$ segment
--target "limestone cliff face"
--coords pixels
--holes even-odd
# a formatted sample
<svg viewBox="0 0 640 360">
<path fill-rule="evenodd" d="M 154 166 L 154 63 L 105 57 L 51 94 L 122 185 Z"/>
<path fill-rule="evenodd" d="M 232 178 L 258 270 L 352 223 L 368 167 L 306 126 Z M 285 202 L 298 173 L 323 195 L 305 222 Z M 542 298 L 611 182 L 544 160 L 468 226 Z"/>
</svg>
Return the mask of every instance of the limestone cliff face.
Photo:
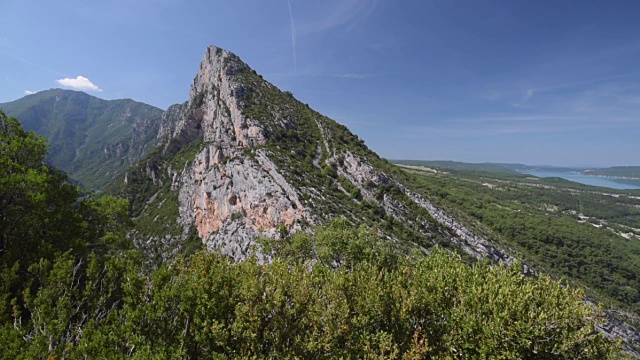
<svg viewBox="0 0 640 360">
<path fill-rule="evenodd" d="M 243 105 L 240 99 L 244 92 L 244 86 L 235 78 L 238 73 L 249 70 L 248 66 L 241 61 L 236 55 L 225 50 L 213 46 L 208 48 L 190 90 L 190 97 L 184 117 L 177 124 L 171 140 L 164 151 L 172 152 L 184 145 L 198 139 L 217 144 L 221 156 L 233 156 L 238 154 L 236 149 L 248 146 L 264 145 L 266 141 L 263 130 L 259 124 L 243 115 L 242 110 Z"/>
<path fill-rule="evenodd" d="M 310 215 L 300 202 L 297 193 L 280 174 L 277 167 L 264 152 L 259 150 L 251 157 L 244 156 L 244 148 L 265 145 L 267 141 L 263 128 L 258 122 L 244 115 L 242 102 L 243 86 L 235 77 L 239 71 L 249 71 L 248 67 L 234 54 L 216 47 L 209 47 L 192 85 L 187 109 L 175 128 L 172 137 L 164 149 L 168 153 L 178 152 L 185 145 L 198 140 L 203 141 L 203 146 L 190 164 L 174 176 L 172 187 L 179 191 L 180 214 L 179 223 L 186 229 L 193 225 L 208 248 L 241 259 L 247 255 L 253 240 L 259 236 L 275 237 L 277 228 L 281 223 L 290 229 L 300 229 L 298 221 Z"/>
<path fill-rule="evenodd" d="M 188 102 L 183 102 L 185 103 L 171 105 L 162 115 L 158 129 L 157 137 L 160 141 L 165 142 L 169 140 L 173 135 L 176 130 L 176 127 L 181 120 L 184 113 L 188 107 Z"/>
<path fill-rule="evenodd" d="M 237 158 L 220 161 L 220 148 L 215 145 L 210 145 L 196 156 L 193 166 L 181 177 L 180 200 L 180 222 L 185 225 L 195 224 L 200 236 L 211 250 L 217 250 L 242 260 L 249 252 L 249 247 L 254 239 L 261 236 L 275 237 L 277 228 L 281 223 L 290 229 L 300 229 L 298 221 L 310 215 L 300 203 L 296 191 L 279 175 L 275 166 L 264 153 L 259 153 L 255 159 L 247 158 L 241 159 Z"/>
</svg>

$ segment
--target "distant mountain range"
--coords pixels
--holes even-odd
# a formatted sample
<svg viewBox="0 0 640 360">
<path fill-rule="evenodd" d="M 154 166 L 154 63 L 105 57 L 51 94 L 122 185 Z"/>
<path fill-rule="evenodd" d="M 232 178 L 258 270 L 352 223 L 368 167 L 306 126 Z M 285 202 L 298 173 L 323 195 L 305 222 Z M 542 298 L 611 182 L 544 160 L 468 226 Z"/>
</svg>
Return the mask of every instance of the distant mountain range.
<svg viewBox="0 0 640 360">
<path fill-rule="evenodd" d="M 0 108 L 10 116 L 18 118 L 25 129 L 48 138 L 50 145 L 47 160 L 50 164 L 68 173 L 70 177 L 89 189 L 94 190 L 100 189 L 112 181 L 115 175 L 137 162 L 159 143 L 164 111 L 155 107 L 129 99 L 115 100 L 104 100 L 79 91 L 52 89 L 32 94 L 11 102 L 0 104 Z M 171 120 L 164 116 L 165 123 Z"/>
<path fill-rule="evenodd" d="M 640 179 L 640 166 L 618 166 L 614 167 L 593 169 L 586 170 L 581 172 L 587 175 L 601 176 L 614 177 L 620 177 Z"/>
<path fill-rule="evenodd" d="M 529 165 L 513 163 L 472 163 L 437 160 L 433 161 L 429 160 L 390 160 L 391 163 L 403 165 L 416 166 L 423 166 L 443 169 L 475 171 L 496 172 L 501 172 L 505 173 L 527 171 L 572 172 L 578 172 L 586 175 L 619 177 L 636 178 L 640 178 L 640 166 L 623 166 L 603 168 L 567 167 L 560 167 L 548 165 Z"/>
<path fill-rule="evenodd" d="M 513 172 L 517 171 L 513 167 L 507 166 L 509 164 L 489 163 L 470 163 L 450 161 L 433 161 L 411 160 L 389 160 L 395 164 L 414 166 L 422 166 L 445 169 L 456 170 L 481 171 L 490 172 Z"/>
</svg>

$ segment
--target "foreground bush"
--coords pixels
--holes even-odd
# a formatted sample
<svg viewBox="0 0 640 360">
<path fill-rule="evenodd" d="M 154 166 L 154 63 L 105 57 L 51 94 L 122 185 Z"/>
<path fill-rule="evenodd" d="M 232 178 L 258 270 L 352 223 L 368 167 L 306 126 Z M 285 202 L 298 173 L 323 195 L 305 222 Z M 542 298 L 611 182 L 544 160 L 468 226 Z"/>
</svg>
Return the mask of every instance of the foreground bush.
<svg viewBox="0 0 640 360">
<path fill-rule="evenodd" d="M 430 256 L 402 255 L 364 228 L 353 229 L 338 221 L 328 228 L 318 229 L 315 236 L 299 234 L 277 244 L 273 262 L 265 265 L 253 260 L 235 264 L 220 255 L 201 253 L 181 258 L 149 275 L 140 275 L 135 258 L 125 253 L 116 257 L 95 255 L 77 262 L 68 254 L 51 264 L 46 261 L 33 265 L 30 270 L 39 280 L 38 292 L 32 297 L 27 296 L 23 307 L 15 305 L 14 318 L 0 327 L 0 342 L 6 358 L 116 358 L 129 357 L 138 359 L 255 357 L 260 358 L 390 358 L 531 359 L 582 358 L 604 359 L 613 356 L 616 348 L 596 332 L 597 311 L 584 304 L 582 294 L 547 278 L 531 279 L 523 277 L 517 267 L 508 268 L 479 263 L 471 267 L 449 252 L 436 250 Z"/>
</svg>

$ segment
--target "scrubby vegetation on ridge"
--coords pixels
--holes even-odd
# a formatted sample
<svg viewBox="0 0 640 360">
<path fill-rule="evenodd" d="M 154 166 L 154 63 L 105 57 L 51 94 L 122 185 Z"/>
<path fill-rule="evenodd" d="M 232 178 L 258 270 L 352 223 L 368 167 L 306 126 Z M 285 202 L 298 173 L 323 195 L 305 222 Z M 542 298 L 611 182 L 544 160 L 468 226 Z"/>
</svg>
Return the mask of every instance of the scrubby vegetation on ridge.
<svg viewBox="0 0 640 360">
<path fill-rule="evenodd" d="M 266 81 L 254 71 L 247 67 L 234 76 L 243 86 L 242 102 L 244 115 L 258 122 L 264 129 L 268 141 L 265 146 L 245 149 L 247 156 L 253 156 L 256 151 L 266 151 L 281 173 L 298 191 L 301 203 L 307 208 L 315 209 L 317 214 L 327 220 L 334 217 L 346 217 L 356 223 L 365 223 L 370 226 L 379 226 L 389 235 L 399 240 L 413 242 L 429 248 L 434 244 L 449 246 L 449 242 L 440 233 L 431 231 L 439 226 L 424 208 L 417 205 L 392 183 L 377 185 L 371 183 L 371 189 L 375 188 L 376 201 L 363 199 L 360 189 L 346 177 L 339 174 L 339 169 L 343 167 L 345 154 L 350 153 L 371 164 L 379 171 L 389 177 L 406 175 L 370 150 L 360 138 L 349 131 L 347 127 L 321 114 L 296 99 L 290 92 L 282 91 Z M 416 214 L 416 221 L 410 226 L 401 226 L 393 215 L 387 214 L 380 204 L 386 195 Z M 428 240 L 423 234 L 432 234 Z"/>
<path fill-rule="evenodd" d="M 436 205 L 454 214 L 488 238 L 502 246 L 513 248 L 527 264 L 546 274 L 565 278 L 576 286 L 588 286 L 591 297 L 600 302 L 635 313 L 640 315 L 640 244 L 637 238 L 640 226 L 640 199 L 637 191 L 607 190 L 603 192 L 597 188 L 556 179 L 537 179 L 526 175 L 464 171 L 436 172 L 405 169 L 412 174 L 405 179 L 413 188 L 429 197 Z"/>
<path fill-rule="evenodd" d="M 604 359 L 616 355 L 616 348 L 594 329 L 599 312 L 583 303 L 582 294 L 547 278 L 524 279 L 519 267 L 508 268 L 481 263 L 470 267 L 453 254 L 437 249 L 429 257 L 400 255 L 365 228 L 349 228 L 343 220 L 317 230 L 316 237 L 300 233 L 279 243 L 274 262 L 262 265 L 254 260 L 238 263 L 216 254 L 198 253 L 190 257 L 181 257 L 151 273 L 141 275 L 136 260 L 126 256 L 75 260 L 67 254 L 54 262 L 38 264 L 30 269 L 43 281 L 35 295 L 27 300 L 24 309 L 0 329 L 5 347 L 30 358 L 45 354 L 66 358 L 101 357 L 125 357 L 145 359 L 190 358 L 425 358 L 497 358 L 510 359 L 533 358 L 581 358 Z M 16 327 L 11 326 L 11 320 L 28 314 L 32 317 Z M 307 250 L 290 252 L 286 249 Z"/>
</svg>

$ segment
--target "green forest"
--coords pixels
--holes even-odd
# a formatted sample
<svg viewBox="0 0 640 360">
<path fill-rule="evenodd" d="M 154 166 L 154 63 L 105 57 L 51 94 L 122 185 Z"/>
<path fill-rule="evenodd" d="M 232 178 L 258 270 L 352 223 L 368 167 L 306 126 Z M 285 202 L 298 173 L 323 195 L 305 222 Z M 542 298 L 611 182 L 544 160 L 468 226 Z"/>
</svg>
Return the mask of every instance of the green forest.
<svg viewBox="0 0 640 360">
<path fill-rule="evenodd" d="M 271 261 L 262 264 L 254 257 L 239 263 L 219 254 L 196 251 L 182 254 L 152 270 L 145 265 L 143 254 L 133 248 L 126 235 L 133 225 L 128 201 L 116 197 L 88 195 L 67 181 L 66 175 L 44 163 L 48 141 L 23 129 L 18 121 L 0 112 L 0 335 L 1 359 L 135 358 L 140 359 L 273 358 L 485 359 L 616 358 L 621 356 L 619 345 L 609 341 L 594 328 L 603 319 L 601 309 L 584 302 L 584 293 L 547 276 L 525 278 L 520 263 L 507 267 L 482 261 L 471 263 L 448 251 L 434 247 L 427 251 L 409 250 L 379 236 L 375 226 L 357 226 L 338 218 L 310 233 L 283 234 L 279 240 L 260 240 L 257 250 L 270 255 Z M 512 223 L 477 209 L 492 208 L 480 193 L 470 200 L 444 183 L 434 182 L 434 189 L 416 179 L 425 192 L 442 190 L 445 201 L 470 206 L 467 210 L 514 240 L 532 223 L 549 230 L 534 239 L 540 260 L 554 243 L 566 242 L 567 259 L 585 246 L 573 246 L 565 234 L 573 229 L 567 220 L 511 217 Z M 614 258 L 618 240 L 612 238 L 609 250 L 592 254 L 594 264 L 608 261 L 601 272 L 580 275 L 580 263 L 557 268 L 591 284 L 615 278 L 612 287 L 636 289 L 636 263 Z M 638 291 L 615 294 L 619 301 L 634 307 L 638 304 Z M 632 223 L 635 214 L 611 214 L 622 223 Z M 631 248 L 619 256 L 632 256 L 636 250 Z M 592 211 L 607 211 L 600 206 Z"/>
<path fill-rule="evenodd" d="M 640 193 L 636 190 L 616 190 L 586 186 L 555 178 L 544 179 L 523 175 L 451 170 L 435 172 L 413 168 L 405 168 L 412 175 L 406 178 L 417 189 L 434 201 L 436 205 L 451 210 L 493 241 L 521 254 L 526 263 L 542 272 L 569 281 L 575 286 L 588 287 L 593 299 L 640 315 L 640 244 L 637 240 L 640 230 Z"/>
<path fill-rule="evenodd" d="M 603 168 L 588 170 L 584 172 L 585 174 L 601 176 L 625 177 L 639 179 L 640 177 L 640 166 L 614 166 L 616 167 Z"/>
</svg>

